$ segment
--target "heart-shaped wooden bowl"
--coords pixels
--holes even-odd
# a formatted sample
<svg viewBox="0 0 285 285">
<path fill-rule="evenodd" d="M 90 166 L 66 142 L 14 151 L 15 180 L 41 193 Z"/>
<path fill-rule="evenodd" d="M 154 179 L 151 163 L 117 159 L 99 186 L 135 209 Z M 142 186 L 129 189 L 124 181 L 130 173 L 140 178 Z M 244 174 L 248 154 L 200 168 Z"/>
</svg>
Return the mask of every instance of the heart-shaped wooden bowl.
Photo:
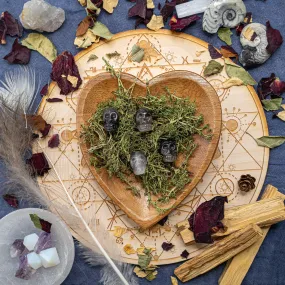
<svg viewBox="0 0 285 285">
<path fill-rule="evenodd" d="M 106 170 L 96 170 L 94 167 L 90 166 L 91 171 L 98 183 L 111 199 L 134 221 L 142 228 L 145 229 L 152 226 L 174 209 L 183 201 L 198 183 L 204 174 L 212 160 L 218 144 L 221 128 L 221 107 L 219 99 L 213 87 L 202 77 L 194 73 L 187 71 L 171 71 L 155 77 L 149 83 L 151 94 L 154 95 L 164 93 L 164 88 L 167 87 L 178 96 L 183 98 L 187 97 L 196 102 L 197 110 L 197 114 L 203 114 L 205 122 L 209 124 L 213 133 L 213 137 L 210 142 L 198 136 L 194 137 L 198 146 L 193 155 L 189 160 L 189 170 L 193 173 L 192 182 L 185 187 L 176 198 L 170 201 L 165 207 L 172 209 L 163 214 L 159 214 L 156 209 L 148 205 L 147 197 L 143 195 L 140 197 L 133 196 L 130 191 L 126 190 L 126 185 L 115 177 L 110 178 Z M 80 94 L 77 110 L 77 130 L 80 134 L 83 124 L 87 123 L 88 120 L 96 110 L 97 104 L 115 97 L 112 92 L 117 89 L 117 80 L 108 73 L 102 73 L 88 81 Z M 130 87 L 135 80 L 137 84 L 134 89 L 133 96 L 142 96 L 147 93 L 145 84 L 129 74 L 122 74 L 121 78 L 123 83 L 126 87 Z M 89 166 L 90 156 L 87 145 L 81 140 L 81 147 L 84 157 Z"/>
</svg>

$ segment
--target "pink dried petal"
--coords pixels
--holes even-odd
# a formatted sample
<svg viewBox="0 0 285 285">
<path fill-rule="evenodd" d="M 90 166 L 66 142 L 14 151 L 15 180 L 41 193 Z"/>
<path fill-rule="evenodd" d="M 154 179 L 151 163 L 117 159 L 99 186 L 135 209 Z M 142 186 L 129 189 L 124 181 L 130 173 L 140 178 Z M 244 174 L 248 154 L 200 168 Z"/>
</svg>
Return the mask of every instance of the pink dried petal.
<svg viewBox="0 0 285 285">
<path fill-rule="evenodd" d="M 181 31 L 185 28 L 187 27 L 192 23 L 200 19 L 201 18 L 197 15 L 193 15 L 191 16 L 179 19 L 175 16 L 174 16 L 170 19 L 170 23 L 169 23 L 171 30 L 177 31 Z"/>
<path fill-rule="evenodd" d="M 271 89 L 274 95 L 279 96 L 281 96 L 284 91 L 285 93 L 285 82 L 280 80 L 279 78 L 276 78 L 270 86 Z"/>
</svg>

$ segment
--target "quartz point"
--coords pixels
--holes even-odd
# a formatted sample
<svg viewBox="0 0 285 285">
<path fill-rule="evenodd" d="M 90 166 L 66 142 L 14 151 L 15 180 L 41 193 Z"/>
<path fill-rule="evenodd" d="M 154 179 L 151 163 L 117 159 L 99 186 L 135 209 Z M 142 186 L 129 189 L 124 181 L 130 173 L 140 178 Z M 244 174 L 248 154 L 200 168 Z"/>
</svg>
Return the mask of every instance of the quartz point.
<svg viewBox="0 0 285 285">
<path fill-rule="evenodd" d="M 58 29 L 59 29 L 65 20 L 65 13 L 63 9 L 51 5 L 43 0 L 32 0 L 25 3 L 22 12 L 20 16 L 20 20 L 22 24 L 25 29 L 35 30 L 39 32 L 53 32 Z"/>
<path fill-rule="evenodd" d="M 213 0 L 193 0 L 182 4 L 176 5 L 176 10 L 178 17 L 178 18 L 182 18 L 197 14 L 202 13 L 207 9 Z"/>
</svg>

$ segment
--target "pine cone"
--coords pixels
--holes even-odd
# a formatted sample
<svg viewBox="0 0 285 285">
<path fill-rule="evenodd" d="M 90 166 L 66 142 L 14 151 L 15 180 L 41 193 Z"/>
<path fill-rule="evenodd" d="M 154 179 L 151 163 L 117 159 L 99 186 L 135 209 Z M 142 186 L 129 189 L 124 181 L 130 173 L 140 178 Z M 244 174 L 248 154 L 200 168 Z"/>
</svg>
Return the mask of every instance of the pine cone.
<svg viewBox="0 0 285 285">
<path fill-rule="evenodd" d="M 238 185 L 240 190 L 245 192 L 249 192 L 249 191 L 254 189 L 255 187 L 255 183 L 256 179 L 250 175 L 248 174 L 246 175 L 242 175 L 239 181 L 238 180 Z"/>
</svg>

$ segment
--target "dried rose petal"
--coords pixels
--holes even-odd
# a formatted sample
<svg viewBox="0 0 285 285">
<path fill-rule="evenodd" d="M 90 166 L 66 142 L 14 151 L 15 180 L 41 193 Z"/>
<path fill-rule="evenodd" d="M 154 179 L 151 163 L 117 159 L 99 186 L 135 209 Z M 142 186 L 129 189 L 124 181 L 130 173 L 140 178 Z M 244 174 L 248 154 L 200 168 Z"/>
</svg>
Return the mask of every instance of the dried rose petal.
<svg viewBox="0 0 285 285">
<path fill-rule="evenodd" d="M 53 63 L 51 77 L 52 80 L 56 81 L 61 91 L 60 94 L 66 95 L 73 91 L 79 90 L 78 89 L 82 82 L 78 69 L 73 56 L 70 52 L 66 51 L 65 51 L 57 57 Z M 68 76 L 72 76 L 77 78 L 77 83 L 75 87 L 73 85 L 69 80 L 68 82 Z"/>
<path fill-rule="evenodd" d="M 227 197 L 217 196 L 212 199 L 201 204 L 194 213 L 190 216 L 189 221 L 190 228 L 194 233 L 194 238 L 197 243 L 213 243 L 213 240 L 211 236 L 212 229 L 216 227 L 220 228 L 223 227 L 221 221 L 224 217 L 224 203 L 228 201 Z"/>
<path fill-rule="evenodd" d="M 159 2 L 157 7 L 159 11 L 160 9 L 161 11 L 161 3 Z"/>
<path fill-rule="evenodd" d="M 37 175 L 42 176 L 50 170 L 50 168 L 45 156 L 44 153 L 35 153 L 37 154 L 33 154 L 32 157 L 26 160 L 26 164 L 30 166 L 33 175 Z"/>
<path fill-rule="evenodd" d="M 50 103 L 61 102 L 63 102 L 63 100 L 59 98 L 48 98 L 46 101 Z"/>
<path fill-rule="evenodd" d="M 189 255 L 189 252 L 186 250 L 184 250 L 181 254 L 180 256 L 183 258 L 187 259 Z"/>
<path fill-rule="evenodd" d="M 91 16 L 87 16 L 79 23 L 76 33 L 76 37 L 78 37 L 84 35 L 87 31 L 88 29 L 94 26 L 94 20 Z"/>
<path fill-rule="evenodd" d="M 158 222 L 159 225 L 164 226 L 164 225 L 168 219 L 168 216 L 166 216 Z"/>
<path fill-rule="evenodd" d="M 164 24 L 168 19 L 168 18 L 172 16 L 175 9 L 176 3 L 177 2 L 168 2 L 168 0 L 166 0 L 165 4 L 161 9 L 160 11 L 163 18 Z"/>
<path fill-rule="evenodd" d="M 49 233 L 51 232 L 51 228 L 52 224 L 49 222 L 43 219 L 39 218 L 42 229 L 44 232 Z"/>
<path fill-rule="evenodd" d="M 144 19 L 146 18 L 147 3 L 146 0 L 137 0 L 135 5 L 129 9 L 128 14 L 129 18 L 130 17 L 138 16 Z"/>
<path fill-rule="evenodd" d="M 59 135 L 58 134 L 54 134 L 50 139 L 48 142 L 48 147 L 53 148 L 58 147 L 60 143 L 59 139 Z"/>
<path fill-rule="evenodd" d="M 18 39 L 15 39 L 14 43 L 13 44 L 11 52 L 4 57 L 5 60 L 12 64 L 28 64 L 30 60 L 31 50 L 26 47 L 19 44 Z"/>
<path fill-rule="evenodd" d="M 169 23 L 171 30 L 178 31 L 180 31 L 187 27 L 192 23 L 200 19 L 201 18 L 197 15 L 193 15 L 191 16 L 179 19 L 175 16 L 174 16 L 171 18 Z"/>
<path fill-rule="evenodd" d="M 44 129 L 39 131 L 41 132 L 42 135 L 42 138 L 46 137 L 48 134 L 51 128 L 51 125 L 50 124 L 46 124 Z"/>
<path fill-rule="evenodd" d="M 3 19 L 0 19 L 0 44 L 4 45 L 5 43 L 6 45 L 6 37 L 7 31 L 7 27 Z"/>
<path fill-rule="evenodd" d="M 246 24 L 250 24 L 252 21 L 252 12 L 247 12 L 245 17 L 244 20 L 245 25 Z"/>
<path fill-rule="evenodd" d="M 221 53 L 223 57 L 228 58 L 238 58 L 238 53 L 230 46 L 221 46 L 220 53 Z"/>
<path fill-rule="evenodd" d="M 11 194 L 7 194 L 3 195 L 3 198 L 11 207 L 18 208 L 18 201 L 17 197 Z"/>
<path fill-rule="evenodd" d="M 175 246 L 171 243 L 163 242 L 162 245 L 162 249 L 166 251 L 172 250 L 171 249 Z"/>
<path fill-rule="evenodd" d="M 153 9 L 147 9 L 146 11 L 146 15 L 145 19 L 144 19 L 140 17 L 138 17 L 135 23 L 135 28 L 137 28 L 140 24 L 144 24 L 147 25 L 150 21 L 152 17 L 153 13 Z"/>
<path fill-rule="evenodd" d="M 41 97 L 42 96 L 46 96 L 48 92 L 49 84 L 47 84 L 43 86 L 40 92 Z"/>
<path fill-rule="evenodd" d="M 257 91 L 260 99 L 263 100 L 268 96 L 272 95 L 273 93 L 271 88 L 271 84 L 276 80 L 276 77 L 274 73 L 273 72 L 269 78 L 262 78 L 259 82 L 257 87 Z"/>
<path fill-rule="evenodd" d="M 268 44 L 266 48 L 266 49 L 268 52 L 268 53 L 272 54 L 282 45 L 283 41 L 282 35 L 281 34 L 279 30 L 275 29 L 272 28 L 269 21 L 267 21 L 266 24 L 266 28 L 267 28 L 266 32 L 267 36 Z"/>
<path fill-rule="evenodd" d="M 217 59 L 222 57 L 222 54 L 219 53 L 213 46 L 214 45 L 209 44 L 208 46 L 208 50 L 212 59 Z"/>
<path fill-rule="evenodd" d="M 276 78 L 270 86 L 270 87 L 272 91 L 275 96 L 281 96 L 284 91 L 285 93 L 285 82 L 280 80 L 279 78 Z"/>
<path fill-rule="evenodd" d="M 21 24 L 19 24 L 18 20 L 15 19 L 9 12 L 5 11 L 6 12 L 2 13 L 1 17 L 5 23 L 7 28 L 7 35 L 21 37 L 23 32 L 23 28 L 22 28 Z"/>
<path fill-rule="evenodd" d="M 245 23 L 240 23 L 236 28 L 236 35 L 239 36 L 240 36 L 241 33 L 243 29 L 246 25 Z"/>
</svg>

